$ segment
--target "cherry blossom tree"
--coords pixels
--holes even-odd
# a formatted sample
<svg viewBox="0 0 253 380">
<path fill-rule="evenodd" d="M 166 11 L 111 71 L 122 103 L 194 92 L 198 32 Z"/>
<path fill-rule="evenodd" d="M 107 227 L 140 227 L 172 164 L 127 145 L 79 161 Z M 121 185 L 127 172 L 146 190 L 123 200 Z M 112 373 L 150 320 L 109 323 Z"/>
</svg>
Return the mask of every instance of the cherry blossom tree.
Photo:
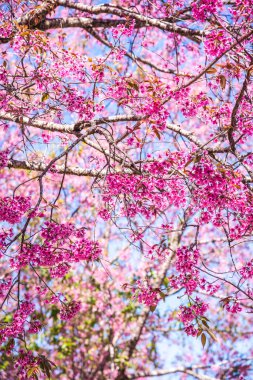
<svg viewBox="0 0 253 380">
<path fill-rule="evenodd" d="M 129 380 L 161 377 L 175 379 L 251 379 L 253 371 L 252 364 L 253 259 L 251 254 L 253 229 L 253 158 L 252 145 L 253 125 L 252 96 L 253 56 L 253 0 L 196 0 L 114 0 L 103 4 L 97 0 L 78 1 L 58 0 L 8 0 L 0 2 L 0 182 L 0 245 L 1 255 L 0 278 L 0 321 L 1 379 L 40 379 Z M 165 360 L 164 351 L 165 344 L 181 352 L 172 360 Z"/>
</svg>

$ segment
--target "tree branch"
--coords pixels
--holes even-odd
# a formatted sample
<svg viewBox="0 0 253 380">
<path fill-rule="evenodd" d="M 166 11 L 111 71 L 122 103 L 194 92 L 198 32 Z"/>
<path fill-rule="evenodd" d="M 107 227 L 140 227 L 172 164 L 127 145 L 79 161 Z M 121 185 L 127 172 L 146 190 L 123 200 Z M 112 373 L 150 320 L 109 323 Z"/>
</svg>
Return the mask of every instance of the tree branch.
<svg viewBox="0 0 253 380">
<path fill-rule="evenodd" d="M 21 26 L 22 25 L 27 25 L 29 29 L 33 29 L 34 28 L 44 20 L 48 14 L 55 10 L 55 9 L 58 5 L 56 1 L 54 0 L 47 0 L 43 2 L 39 5 L 40 6 L 35 7 L 24 15 L 16 20 L 16 24 Z M 0 38 L 0 43 L 6 43 L 10 41 L 14 36 L 15 32 L 8 38 Z"/>
<path fill-rule="evenodd" d="M 65 165 L 55 165 L 48 171 L 51 173 L 63 174 L 79 176 L 83 176 L 101 178 L 105 177 L 109 173 L 105 170 L 101 170 L 87 169 L 81 168 L 77 166 L 69 166 L 65 167 Z M 42 172 L 46 170 L 47 165 L 45 163 L 32 161 L 19 160 L 13 159 L 9 159 L 6 166 L 11 169 L 21 169 L 25 170 Z M 124 170 L 114 169 L 114 174 L 135 174 L 128 167 L 124 167 Z"/>
<path fill-rule="evenodd" d="M 86 128 L 99 126 L 107 123 L 137 121 L 143 121 L 147 118 L 145 116 L 131 115 L 118 115 L 101 118 L 95 120 L 85 121 L 81 121 L 77 123 L 71 124 L 60 124 L 42 120 L 37 120 L 24 116 L 17 116 L 7 112 L 0 111 L 0 119 L 6 120 L 36 128 L 48 131 L 72 134 L 76 135 Z M 196 138 L 192 132 L 186 130 L 175 124 L 167 123 L 167 128 L 172 131 L 186 138 L 200 148 L 202 148 L 205 144 L 200 141 Z M 205 147 L 205 150 L 212 153 L 223 153 L 228 151 L 228 148 L 221 148 L 217 147 L 211 148 Z M 86 140 L 85 142 L 90 145 L 94 147 L 94 143 L 90 141 Z M 118 141 L 122 140 L 121 136 Z M 100 151 L 102 150 L 98 149 Z"/>
<path fill-rule="evenodd" d="M 28 117 L 24 116 L 17 116 L 13 114 L 8 112 L 0 111 L 0 119 L 14 122 L 20 124 L 22 124 L 33 127 L 48 131 L 72 134 L 77 134 L 82 131 L 82 129 L 90 127 L 95 127 L 106 123 L 121 122 L 139 121 L 143 119 L 143 116 L 131 115 L 119 115 L 111 116 L 103 118 L 100 118 L 96 120 L 85 121 L 81 121 L 73 124 L 60 124 L 48 121 L 32 119 Z"/>
<path fill-rule="evenodd" d="M 185 37 L 189 38 L 195 42 L 200 43 L 201 39 L 200 38 L 204 36 L 205 32 L 193 30 L 178 26 L 168 22 L 150 17 L 142 15 L 129 9 L 117 6 L 109 5 L 110 4 L 102 5 L 98 5 L 92 6 L 84 4 L 78 3 L 73 3 L 69 1 L 65 0 L 58 0 L 58 5 L 64 6 L 81 11 L 93 14 L 112 14 L 116 15 L 120 17 L 130 17 L 135 20 L 143 23 L 147 26 L 151 26 L 156 27 L 164 31 L 167 31 L 181 35 Z"/>
<path fill-rule="evenodd" d="M 235 103 L 234 107 L 232 111 L 231 120 L 231 128 L 229 128 L 228 133 L 228 138 L 232 152 L 235 152 L 235 142 L 233 137 L 233 133 L 236 127 L 237 122 L 236 117 L 237 113 L 245 92 L 246 92 L 248 83 L 250 79 L 251 73 L 250 69 L 248 69 L 247 72 L 246 76 L 243 83 L 242 87 L 238 96 Z M 253 60 L 251 60 L 250 65 L 252 65 L 253 61 Z"/>
<path fill-rule="evenodd" d="M 104 171 L 99 171 L 91 169 L 83 169 L 79 167 L 67 166 L 65 169 L 65 165 L 56 165 L 48 172 L 53 173 L 72 175 L 80 176 L 97 177 L 101 177 L 105 176 L 106 172 Z M 43 163 L 39 162 L 30 161 L 24 161 L 20 160 L 10 159 L 9 161 L 8 159 L 7 167 L 11 169 L 20 169 L 34 171 L 42 172 L 46 169 L 47 165 Z"/>
<path fill-rule="evenodd" d="M 197 373 L 192 370 L 193 368 L 196 369 L 204 368 L 201 366 L 194 366 L 192 367 L 180 367 L 172 368 L 168 370 L 160 371 L 154 371 L 150 373 L 140 373 L 129 378 L 129 380 L 136 380 L 145 377 L 157 377 L 178 373 L 184 373 L 192 376 L 196 379 L 201 380 L 217 380 L 216 378 Z"/>
</svg>

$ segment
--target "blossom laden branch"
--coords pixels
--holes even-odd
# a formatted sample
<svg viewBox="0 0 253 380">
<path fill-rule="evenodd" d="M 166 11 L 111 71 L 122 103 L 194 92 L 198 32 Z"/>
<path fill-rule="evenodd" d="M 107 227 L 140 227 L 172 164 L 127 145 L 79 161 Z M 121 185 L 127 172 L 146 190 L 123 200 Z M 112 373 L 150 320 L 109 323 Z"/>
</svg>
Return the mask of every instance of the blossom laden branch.
<svg viewBox="0 0 253 380">
<path fill-rule="evenodd" d="M 155 19 L 151 17 L 145 16 L 126 8 L 109 5 L 100 5 L 92 6 L 84 4 L 78 3 L 73 3 L 69 1 L 63 0 L 58 0 L 58 5 L 66 6 L 67 7 L 81 11 L 86 12 L 93 14 L 111 14 L 116 15 L 120 17 L 130 17 L 135 20 L 142 23 L 146 24 L 148 26 L 156 27 L 162 30 L 167 31 L 181 35 L 189 38 L 198 43 L 202 40 L 199 39 L 206 33 L 177 26 L 168 22 Z"/>
<path fill-rule="evenodd" d="M 41 3 L 41 4 L 27 12 L 27 14 L 23 15 L 24 16 L 18 18 L 16 22 L 18 26 L 26 26 L 31 29 L 35 28 L 35 27 L 43 21 L 46 17 L 49 14 L 56 9 L 58 3 L 54 0 L 46 0 Z M 6 43 L 10 41 L 16 33 L 14 32 L 11 37 L 3 38 L 0 37 L 0 43 Z"/>
<path fill-rule="evenodd" d="M 54 165 L 49 171 L 48 169 L 48 173 L 52 173 L 72 175 L 81 176 L 93 177 L 97 178 L 102 177 L 106 174 L 104 171 L 98 171 L 90 169 L 84 169 L 77 167 L 66 167 L 66 169 L 64 165 Z M 11 160 L 8 160 L 7 167 L 11 169 L 20 169 L 25 170 L 42 172 L 46 170 L 47 166 L 46 164 L 26 161 L 21 161 L 13 159 L 9 159 Z"/>
</svg>

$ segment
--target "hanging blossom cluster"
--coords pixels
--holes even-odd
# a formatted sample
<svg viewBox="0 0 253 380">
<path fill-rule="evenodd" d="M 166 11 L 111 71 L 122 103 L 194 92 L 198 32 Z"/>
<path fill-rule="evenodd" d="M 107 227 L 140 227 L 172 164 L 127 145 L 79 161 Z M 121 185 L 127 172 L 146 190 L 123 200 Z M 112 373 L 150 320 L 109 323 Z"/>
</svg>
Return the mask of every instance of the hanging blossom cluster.
<svg viewBox="0 0 253 380">
<path fill-rule="evenodd" d="M 182 323 L 184 323 L 185 327 L 184 329 L 187 334 L 193 336 L 197 336 L 199 329 L 198 330 L 198 325 L 199 319 L 203 318 L 204 315 L 208 309 L 208 305 L 202 301 L 197 296 L 195 300 L 194 299 L 194 304 L 188 307 L 180 305 L 180 309 L 179 318 Z M 195 319 L 195 323 L 193 323 L 194 321 Z"/>
<path fill-rule="evenodd" d="M 22 350 L 22 348 L 19 352 L 19 354 L 16 362 L 14 368 L 18 371 L 19 379 L 22 380 L 27 380 L 27 370 L 39 364 L 39 359 L 33 355 L 32 351 Z"/>
<path fill-rule="evenodd" d="M 172 276 L 171 281 L 171 286 L 176 289 L 183 287 L 185 288 L 187 294 L 190 294 L 195 291 L 199 284 L 200 283 L 199 272 L 195 267 L 197 265 L 199 258 L 199 251 L 195 249 L 190 249 L 187 247 L 182 247 L 177 250 L 176 255 L 176 269 L 180 274 L 177 276 Z"/>
<path fill-rule="evenodd" d="M 217 56 L 221 54 L 227 49 L 228 49 L 232 42 L 232 40 L 231 36 L 227 34 L 224 30 L 213 30 L 209 32 L 204 44 L 206 53 L 209 55 L 213 56 Z"/>
<path fill-rule="evenodd" d="M 53 277 L 63 277 L 68 271 L 71 263 L 83 261 L 89 262 L 90 261 L 98 260 L 101 254 L 101 249 L 98 243 L 87 238 L 85 229 L 83 228 L 78 229 L 73 225 L 69 223 L 63 224 L 59 224 L 52 222 L 46 222 L 42 230 L 39 234 L 38 239 L 43 241 L 41 244 L 37 243 L 33 244 L 29 243 L 25 243 L 17 256 L 10 260 L 13 268 L 18 269 L 22 268 L 30 264 L 40 267 L 45 267 L 49 268 Z"/>
<path fill-rule="evenodd" d="M 228 302 L 225 307 L 225 308 L 227 311 L 235 314 L 242 311 L 242 307 L 239 303 L 238 300 L 232 300 L 232 302 Z"/>
<path fill-rule="evenodd" d="M 192 13 L 194 18 L 199 21 L 204 22 L 207 18 L 216 13 L 218 8 L 222 7 L 223 3 L 221 0 L 215 0 L 211 2 L 208 0 L 198 0 L 193 2 L 192 1 L 191 7 L 192 5 Z"/>
<path fill-rule="evenodd" d="M 9 238 L 12 236 L 13 236 L 13 232 L 12 229 L 10 229 L 0 232 L 0 252 L 5 250 L 6 248 L 7 243 Z"/>
<path fill-rule="evenodd" d="M 160 291 L 159 289 L 155 289 L 150 285 L 139 280 L 135 282 L 134 294 L 134 298 L 138 300 L 138 302 L 150 307 L 156 307 L 158 303 L 161 299 Z"/>
<path fill-rule="evenodd" d="M 200 161 L 192 167 L 188 174 L 192 185 L 191 200 L 191 211 L 194 213 L 201 211 L 201 214 L 198 220 L 200 224 L 206 224 L 212 221 L 215 227 L 221 226 L 226 223 L 225 217 L 227 209 L 231 210 L 231 222 L 233 222 L 231 226 L 231 234 L 236 231 L 232 228 L 239 228 L 242 230 L 242 225 L 240 227 L 242 214 L 244 220 L 243 225 L 247 224 L 248 226 L 251 221 L 245 218 L 245 213 L 250 220 L 250 216 L 247 212 L 248 208 L 252 208 L 252 202 L 246 187 L 242 182 L 242 177 L 240 173 L 219 166 L 219 164 L 215 165 L 208 159 L 204 157 Z"/>
<path fill-rule="evenodd" d="M 0 154 L 0 168 L 6 167 L 8 162 L 9 151 L 7 150 L 3 151 L 1 151 Z M 1 76 L 0 79 L 1 81 Z"/>
<path fill-rule="evenodd" d="M 123 78 L 116 78 L 108 88 L 108 96 L 120 102 L 122 106 L 127 105 L 127 109 L 130 105 L 135 111 L 135 115 L 145 115 L 150 117 L 155 125 L 155 128 L 160 131 L 165 131 L 167 120 L 169 116 L 169 112 L 163 104 L 163 101 L 169 96 L 174 96 L 174 91 L 171 91 L 170 87 L 163 84 L 157 79 L 153 81 L 148 81 L 141 83 L 132 77 L 127 77 Z M 159 93 L 159 98 L 152 95 L 155 93 Z"/>
<path fill-rule="evenodd" d="M 61 308 L 60 313 L 60 318 L 65 321 L 67 321 L 71 319 L 80 311 L 81 307 L 81 302 L 79 301 L 72 301 L 68 303 L 63 305 Z"/>
<path fill-rule="evenodd" d="M 14 339 L 18 338 L 24 334 L 36 334 L 41 330 L 43 326 L 41 321 L 37 317 L 35 308 L 35 304 L 28 300 L 21 301 L 19 306 L 13 314 L 12 322 L 3 323 L 5 324 L 1 327 L 0 342 L 1 344 L 5 342 L 10 339 Z M 45 300 L 45 304 L 50 303 L 54 304 L 59 302 L 61 303 L 59 316 L 63 321 L 67 321 L 71 319 L 80 311 L 81 307 L 81 302 L 73 300 L 67 303 L 63 296 L 63 301 L 61 295 L 53 295 L 50 301 Z M 0 284 L 0 292 L 4 291 L 5 294 L 8 286 L 12 285 L 8 278 L 4 283 L 3 280 Z"/>
<path fill-rule="evenodd" d="M 122 36 L 130 37 L 133 33 L 135 24 L 135 20 L 131 20 L 128 25 L 126 24 L 118 25 L 117 27 L 113 27 L 112 30 L 112 36 L 116 39 L 120 38 Z"/>
<path fill-rule="evenodd" d="M 221 166 L 215 163 L 205 154 L 197 159 L 193 154 L 183 158 L 170 156 L 165 160 L 156 161 L 150 164 L 146 164 L 143 169 L 146 175 L 108 174 L 104 185 L 102 198 L 107 206 L 98 213 L 102 219 L 108 220 L 117 209 L 121 216 L 132 217 L 141 215 L 148 219 L 171 206 L 181 207 L 187 204 L 187 200 L 190 199 L 189 213 L 195 216 L 197 222 L 202 225 L 212 222 L 214 226 L 219 227 L 226 224 L 227 209 L 231 218 L 230 233 L 231 238 L 237 238 L 252 230 L 252 199 L 246 185 L 242 181 L 243 177 L 240 173 Z M 184 177 L 179 174 L 169 175 L 178 170 L 186 172 L 188 177 Z M 193 160 L 197 162 L 189 165 Z"/>
<path fill-rule="evenodd" d="M 171 287 L 176 289 L 185 288 L 185 294 L 190 295 L 198 288 L 208 294 L 212 295 L 218 291 L 220 286 L 217 284 L 211 284 L 204 278 L 200 276 L 200 272 L 197 266 L 200 260 L 200 255 L 199 250 L 184 246 L 177 249 L 176 254 L 176 263 L 175 268 L 178 274 L 173 274 L 170 278 L 170 283 Z"/>
<path fill-rule="evenodd" d="M 19 223 L 24 215 L 30 208 L 31 207 L 30 198 L 21 196 L 17 196 L 13 198 L 10 197 L 6 197 L 0 198 L 0 221 L 5 221 L 11 224 L 14 224 Z"/>
<path fill-rule="evenodd" d="M 119 196 L 128 201 L 120 209 L 121 216 L 132 217 L 140 214 L 148 219 L 155 215 L 160 210 L 165 210 L 168 206 L 173 205 L 179 206 L 185 204 L 185 193 L 181 178 L 174 178 L 167 182 L 165 179 L 153 176 L 152 177 L 111 174 L 107 176 L 105 187 L 103 193 L 103 201 L 107 203 L 109 210 L 101 210 L 100 215 L 104 220 L 108 219 L 108 212 L 114 210 Z M 165 169 L 168 164 L 165 163 Z"/>
<path fill-rule="evenodd" d="M 26 380 L 32 378 L 38 378 L 38 375 L 42 375 L 43 372 L 47 377 L 50 372 L 51 368 L 56 365 L 52 361 L 48 360 L 45 356 L 40 354 L 35 356 L 33 352 L 30 350 L 19 349 L 17 358 L 14 367 L 16 370 L 18 375 L 18 379 L 22 380 Z"/>
<path fill-rule="evenodd" d="M 28 330 L 30 326 L 30 321 L 29 323 L 28 319 L 34 311 L 35 310 L 35 306 L 29 301 L 25 301 L 21 302 L 20 307 L 15 311 L 13 315 L 13 319 L 11 323 L 7 323 L 5 327 L 1 328 L 0 342 L 2 343 L 9 338 L 15 338 L 17 337 L 25 331 L 25 327 Z"/>
<path fill-rule="evenodd" d="M 6 17 L 6 13 L 0 11 L 0 23 L 1 21 L 0 28 L 0 37 L 5 38 L 9 38 L 11 35 L 13 31 L 13 25 Z"/>
<path fill-rule="evenodd" d="M 253 260 L 252 260 L 248 262 L 247 262 L 245 266 L 242 267 L 244 268 L 241 268 L 239 272 L 242 277 L 242 278 L 247 279 L 253 278 Z"/>
<path fill-rule="evenodd" d="M 10 275 L 6 275 L 8 276 L 5 276 L 5 278 L 0 279 L 0 299 L 4 297 L 9 289 L 12 283 L 12 279 Z"/>
</svg>

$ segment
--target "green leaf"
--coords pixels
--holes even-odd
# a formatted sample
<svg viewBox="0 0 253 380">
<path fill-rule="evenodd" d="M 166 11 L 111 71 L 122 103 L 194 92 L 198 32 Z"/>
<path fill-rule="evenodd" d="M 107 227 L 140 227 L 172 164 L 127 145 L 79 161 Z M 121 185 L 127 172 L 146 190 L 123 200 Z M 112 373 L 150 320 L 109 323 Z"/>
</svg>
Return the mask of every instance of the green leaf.
<svg viewBox="0 0 253 380">
<path fill-rule="evenodd" d="M 163 282 L 166 287 L 167 287 L 169 283 L 169 280 L 166 276 Z"/>
<path fill-rule="evenodd" d="M 40 359 L 40 366 L 43 372 L 44 373 L 46 374 L 48 379 L 51 379 L 51 375 L 52 367 L 53 366 L 57 367 L 56 366 L 53 362 L 49 360 L 43 355 L 39 355 Z"/>
<path fill-rule="evenodd" d="M 213 340 L 217 342 L 217 339 L 213 332 L 209 329 L 207 329 L 207 332 Z"/>
<path fill-rule="evenodd" d="M 206 342 L 206 335 L 203 333 L 202 332 L 201 339 L 202 346 L 204 349 Z"/>
<path fill-rule="evenodd" d="M 30 378 L 38 378 L 38 376 L 37 376 L 40 372 L 40 370 L 38 366 L 33 366 L 35 367 L 30 367 L 27 371 L 27 377 Z"/>
<path fill-rule="evenodd" d="M 206 73 L 211 74 L 215 73 L 218 71 L 214 68 L 213 67 L 209 68 L 207 71 L 206 69 Z"/>
<path fill-rule="evenodd" d="M 209 328 L 209 327 L 208 323 L 204 320 L 202 320 L 202 324 L 206 327 Z"/>
<path fill-rule="evenodd" d="M 139 87 L 138 82 L 133 79 L 127 79 L 126 81 L 128 84 L 128 86 L 136 90 L 137 92 L 139 89 Z"/>
<path fill-rule="evenodd" d="M 166 295 L 166 294 L 161 291 L 159 291 L 159 293 L 161 297 L 163 300 L 164 301 L 165 301 Z"/>
<path fill-rule="evenodd" d="M 49 97 L 49 94 L 47 93 L 43 93 L 41 100 L 42 102 L 46 101 Z"/>
<path fill-rule="evenodd" d="M 155 134 L 158 138 L 160 141 L 161 137 L 161 136 L 159 132 L 156 127 L 152 126 L 154 127 L 152 128 Z"/>
<path fill-rule="evenodd" d="M 219 78 L 220 80 L 220 85 L 222 90 L 224 90 L 226 86 L 226 78 L 222 75 L 221 74 Z"/>
<path fill-rule="evenodd" d="M 184 167 L 184 169 L 191 163 L 194 161 L 195 157 L 192 157 L 191 159 L 187 161 Z"/>
<path fill-rule="evenodd" d="M 205 316 L 201 316 L 201 320 L 205 320 L 209 322 L 211 321 Z"/>
<path fill-rule="evenodd" d="M 51 377 L 50 373 L 51 369 L 51 365 L 47 362 L 45 360 L 45 372 L 48 378 L 50 379 Z"/>
<path fill-rule="evenodd" d="M 201 156 L 199 155 L 197 155 L 194 160 L 194 162 L 195 164 L 200 162 L 201 160 Z"/>
<path fill-rule="evenodd" d="M 55 363 L 50 360 L 48 360 L 48 364 L 49 362 L 52 366 L 57 367 Z"/>
<path fill-rule="evenodd" d="M 150 308 L 151 312 L 154 312 L 156 309 L 156 304 L 155 306 L 151 306 Z"/>
</svg>

